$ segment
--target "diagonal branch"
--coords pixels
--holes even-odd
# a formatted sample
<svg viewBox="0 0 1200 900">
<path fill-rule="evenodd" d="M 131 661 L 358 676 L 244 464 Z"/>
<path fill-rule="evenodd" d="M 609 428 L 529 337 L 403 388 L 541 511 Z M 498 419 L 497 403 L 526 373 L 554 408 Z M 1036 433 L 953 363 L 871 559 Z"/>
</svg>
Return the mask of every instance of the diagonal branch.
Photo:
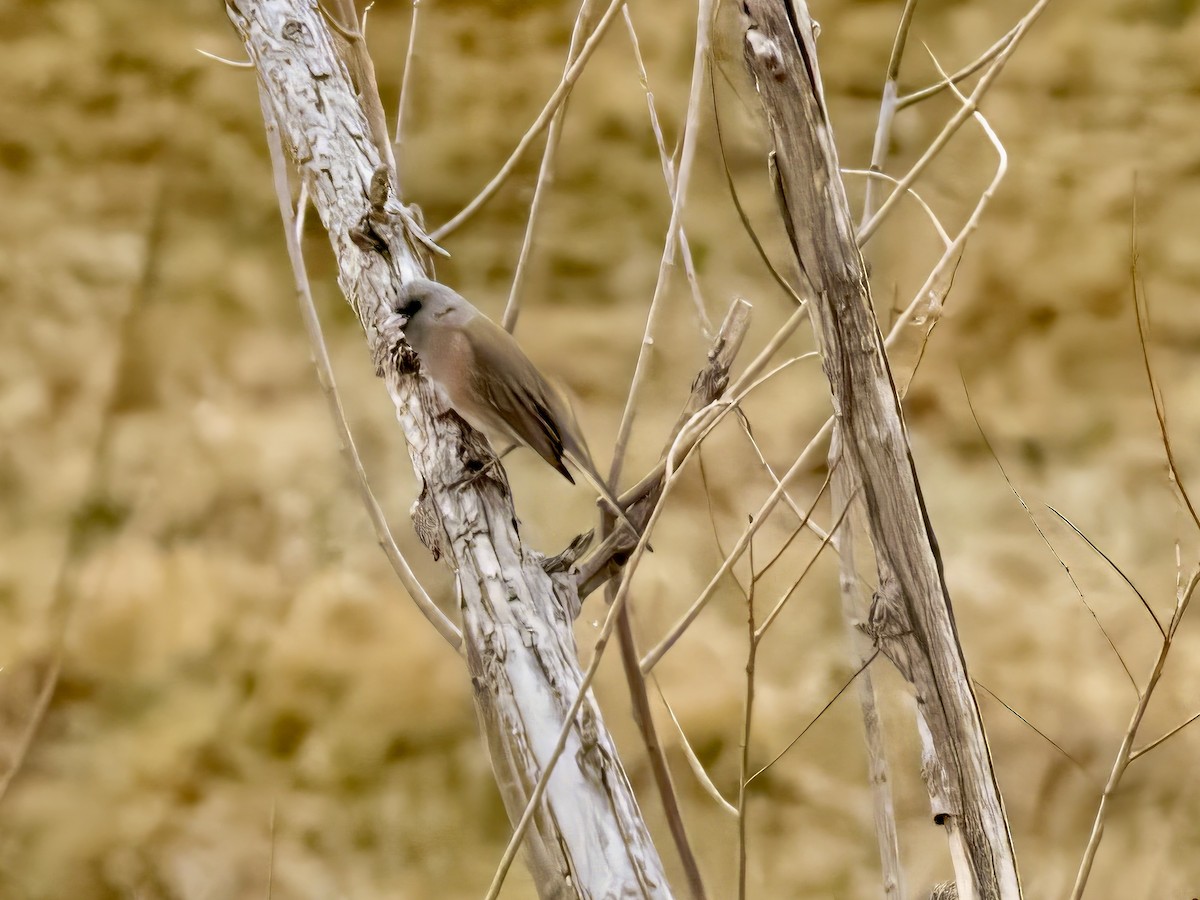
<svg viewBox="0 0 1200 900">
<path fill-rule="evenodd" d="M 544 131 L 582 73 L 592 55 L 597 48 L 616 15 L 627 0 L 612 0 L 587 41 L 534 122 L 521 138 L 516 147 L 491 181 L 458 213 L 430 235 L 434 242 L 439 242 L 459 228 L 472 217 L 490 200 L 513 173 L 517 165 L 534 140 Z"/>
<path fill-rule="evenodd" d="M 435 555 L 445 556 L 455 573 L 462 613 L 463 639 L 476 707 L 502 798 L 514 822 L 531 806 L 531 826 L 523 846 L 540 897 L 621 894 L 659 898 L 672 896 L 664 872 L 612 740 L 579 668 L 568 609 L 579 602 L 567 579 L 551 577 L 541 566 L 542 557 L 522 545 L 503 469 L 464 485 L 472 469 L 493 459 L 486 445 L 458 416 L 443 409 L 402 336 L 389 322 L 403 282 L 425 274 L 413 217 L 395 195 L 388 165 L 375 145 L 358 96 L 323 17 L 308 0 L 226 0 L 226 10 L 255 65 L 272 116 L 329 235 L 338 267 L 339 285 L 356 312 L 406 438 L 410 458 L 423 489 L 413 512 L 419 535 Z M 549 752 L 557 739 L 568 750 L 532 805 L 533 786 L 549 771 Z"/>
</svg>

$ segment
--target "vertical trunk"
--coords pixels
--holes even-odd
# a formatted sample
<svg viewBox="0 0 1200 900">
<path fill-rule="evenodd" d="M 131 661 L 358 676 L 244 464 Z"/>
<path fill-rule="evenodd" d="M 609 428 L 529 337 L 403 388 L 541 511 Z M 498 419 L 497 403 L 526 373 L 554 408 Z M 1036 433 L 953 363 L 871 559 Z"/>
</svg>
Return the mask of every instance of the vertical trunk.
<svg viewBox="0 0 1200 900">
<path fill-rule="evenodd" d="M 811 22 L 803 0 L 744 0 L 746 62 L 760 93 L 774 143 L 773 167 L 782 214 L 808 289 L 841 442 L 842 463 L 860 486 L 880 582 L 865 630 L 915 688 L 923 746 L 923 773 L 936 821 L 946 829 L 961 897 L 1018 898 L 1020 889 L 1012 843 L 980 715 L 959 642 L 937 546 L 920 491 L 844 191 L 821 86 Z"/>
</svg>

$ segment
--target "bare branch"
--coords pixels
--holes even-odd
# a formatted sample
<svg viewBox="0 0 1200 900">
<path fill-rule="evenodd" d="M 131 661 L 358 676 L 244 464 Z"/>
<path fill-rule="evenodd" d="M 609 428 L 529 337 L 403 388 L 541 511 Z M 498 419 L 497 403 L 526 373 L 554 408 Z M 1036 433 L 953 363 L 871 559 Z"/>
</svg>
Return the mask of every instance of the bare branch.
<svg viewBox="0 0 1200 900">
<path fill-rule="evenodd" d="M 676 173 L 674 163 L 667 149 L 647 71 L 641 54 L 640 45 L 630 12 L 627 5 L 623 12 L 642 86 L 645 93 L 650 121 L 658 149 L 669 200 L 674 206 L 676 189 Z M 681 221 L 678 230 L 679 249 L 685 273 L 700 323 L 706 337 L 711 336 L 712 326 L 699 285 L 689 243 Z"/>
<path fill-rule="evenodd" d="M 363 324 L 370 349 L 405 434 L 408 452 L 423 489 L 413 515 L 419 534 L 433 553 L 444 555 L 453 570 L 463 616 L 463 639 L 477 710 L 501 795 L 514 823 L 527 807 L 531 791 L 543 770 L 552 736 L 565 730 L 567 751 L 548 787 L 543 783 L 524 847 L 540 896 L 559 897 L 564 891 L 629 892 L 656 898 L 671 896 L 664 871 L 597 705 L 582 683 L 569 613 L 579 602 L 569 578 L 549 575 L 542 567 L 543 557 L 522 545 L 503 468 L 489 468 L 489 476 L 464 485 L 471 470 L 494 459 L 486 443 L 457 416 L 445 412 L 393 318 L 402 283 L 425 274 L 419 224 L 395 194 L 390 172 L 374 143 L 361 138 L 370 132 L 366 117 L 323 16 L 306 0 L 227 0 L 226 10 L 256 64 L 285 148 L 291 153 L 329 235 L 338 266 L 339 284 Z"/>
<path fill-rule="evenodd" d="M 1144 690 L 1140 695 L 1116 756 L 1109 778 L 1103 790 L 1090 835 L 1069 900 L 1081 900 L 1103 835 L 1111 801 L 1129 764 L 1135 757 L 1133 746 L 1137 733 L 1160 678 L 1172 646 L 1175 629 L 1185 613 L 1200 582 L 1200 569 L 1197 569 L 1179 595 L 1170 628 L 1164 638 Z M 1169 735 L 1140 750 L 1136 755 L 1142 755 Z"/>
<path fill-rule="evenodd" d="M 1144 596 L 1118 565 L 1067 517 L 1052 506 L 1046 507 L 1057 516 L 1090 546 L 1092 550 L 1104 560 L 1122 579 L 1133 591 L 1165 640 L 1167 636 L 1166 630 Z"/>
<path fill-rule="evenodd" d="M 439 242 L 459 228 L 479 211 L 485 203 L 489 201 L 512 174 L 521 158 L 532 143 L 550 123 L 554 115 L 583 71 L 617 13 L 627 0 L 612 0 L 596 27 L 583 46 L 577 58 L 568 70 L 534 122 L 522 137 L 509 157 L 489 183 L 461 211 L 431 234 L 432 241 Z"/>
<path fill-rule="evenodd" d="M 554 179 L 555 159 L 564 125 L 570 94 L 569 90 L 564 95 L 550 123 L 545 146 L 530 206 L 527 224 L 508 299 L 504 310 L 501 325 L 511 333 L 515 328 L 520 309 L 520 295 L 524 284 L 528 263 L 532 252 L 534 237 L 544 196 Z M 579 46 L 590 23 L 593 0 L 583 0 L 576 18 L 571 36 L 564 76 L 579 55 Z"/>
<path fill-rule="evenodd" d="M 901 179 L 899 184 L 870 219 L 857 231 L 860 244 L 868 240 L 898 200 L 904 190 L 912 186 L 920 175 L 940 152 L 959 129 L 976 111 L 980 101 L 990 88 L 1029 29 L 1049 5 L 1050 0 L 1038 0 L 1016 27 L 1011 40 L 999 53 L 970 96 L 963 105 L 947 123 L 922 156 Z"/>
<path fill-rule="evenodd" d="M 401 158 L 405 124 L 410 106 L 411 98 L 411 85 L 414 79 L 415 51 L 421 0 L 412 0 L 412 13 L 410 21 L 409 39 L 407 46 L 399 96 L 393 143 L 393 156 L 396 162 L 397 192 L 403 190 L 399 179 L 403 171 Z"/>
<path fill-rule="evenodd" d="M 812 23 L 803 0 L 778 5 L 767 0 L 745 0 L 745 58 L 767 114 L 773 146 L 776 192 L 796 260 L 813 286 L 814 321 L 843 441 L 843 456 L 861 485 L 880 580 L 867 625 L 876 644 L 914 687 L 918 698 L 919 728 L 927 735 L 922 770 L 936 821 L 945 828 L 960 891 L 985 898 L 1020 898 L 1021 892 L 1012 840 L 982 721 L 959 642 L 936 541 L 901 418 L 899 400 L 873 310 L 869 284 L 841 178 L 821 82 Z M 893 193 L 863 230 L 867 235 L 900 195 Z"/>
<path fill-rule="evenodd" d="M 931 97 L 953 85 L 957 84 L 969 77 L 989 63 L 1010 45 L 1020 27 L 1018 23 L 971 63 L 931 86 L 914 92 L 898 99 L 896 106 L 897 112 Z"/>
<path fill-rule="evenodd" d="M 302 223 L 293 212 L 285 157 L 273 111 L 265 94 L 260 92 L 260 97 L 278 202 L 302 320 L 309 340 L 313 362 L 338 438 L 339 447 L 345 461 L 354 475 L 361 499 L 373 526 L 378 541 L 401 583 L 419 610 L 451 647 L 461 652 L 462 632 L 437 606 L 417 578 L 406 558 L 396 543 L 381 507 L 375 497 L 342 405 L 318 314 L 312 295 L 301 242 Z"/>
<path fill-rule="evenodd" d="M 708 56 L 714 4 L 714 0 L 699 0 L 696 36 L 688 107 L 683 141 L 672 201 L 672 210 L 653 295 L 650 303 L 643 337 L 615 442 L 609 480 L 615 491 L 619 483 L 626 450 L 631 434 L 634 416 L 647 375 L 649 359 L 656 323 L 667 284 L 669 272 L 675 258 L 678 234 L 687 196 L 699 133 L 700 107 Z"/>
<path fill-rule="evenodd" d="M 969 410 L 987 450 L 999 469 L 1009 488 L 1042 540 L 1068 577 L 1080 600 L 1091 616 L 1120 663 L 1136 693 L 1138 689 L 1134 676 L 1115 643 L 1093 608 L 1087 601 L 1081 588 L 1068 567 L 1051 543 L 1021 495 L 1014 485 L 982 425 L 974 407 L 964 377 L 963 386 Z"/>
<path fill-rule="evenodd" d="M 1136 188 L 1131 239 L 1131 266 L 1130 271 L 1134 306 L 1140 347 L 1147 379 L 1149 384 L 1162 443 L 1168 464 L 1171 481 L 1184 503 L 1195 525 L 1200 529 L 1200 518 L 1183 482 L 1175 458 L 1168 430 L 1164 403 L 1150 360 L 1147 337 L 1148 327 L 1148 306 L 1138 266 Z"/>
<path fill-rule="evenodd" d="M 887 158 L 894 118 L 897 111 L 898 75 L 912 21 L 918 0 L 905 0 L 886 72 L 869 170 L 873 174 L 882 174 Z M 865 189 L 861 224 L 868 222 L 874 212 L 875 198 L 875 181 L 869 178 Z"/>
<path fill-rule="evenodd" d="M 805 726 L 795 738 L 769 762 L 758 770 L 748 779 L 747 784 L 755 780 L 773 766 L 796 745 L 854 682 L 874 661 L 882 651 L 876 650 L 871 656 L 842 686 L 822 708 Z"/>
</svg>

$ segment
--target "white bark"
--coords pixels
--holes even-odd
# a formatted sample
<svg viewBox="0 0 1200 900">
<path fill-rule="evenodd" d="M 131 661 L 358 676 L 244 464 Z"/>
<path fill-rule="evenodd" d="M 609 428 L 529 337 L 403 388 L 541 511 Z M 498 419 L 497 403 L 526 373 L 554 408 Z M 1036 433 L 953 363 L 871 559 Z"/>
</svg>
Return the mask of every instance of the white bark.
<svg viewBox="0 0 1200 900">
<path fill-rule="evenodd" d="M 578 598 L 567 578 L 552 578 L 542 569 L 540 556 L 523 547 L 502 469 L 462 490 L 451 487 L 469 473 L 468 466 L 491 459 L 490 450 L 455 415 L 442 413 L 399 334 L 379 334 L 401 283 L 426 270 L 407 225 L 412 216 L 387 190 L 389 182 L 349 75 L 316 4 L 302 0 L 226 0 L 228 14 L 245 43 L 279 127 L 285 148 L 297 165 L 330 238 L 339 266 L 339 285 L 358 314 L 396 409 L 423 492 L 413 512 L 418 534 L 435 555 L 444 555 L 455 573 L 460 595 L 464 638 L 477 709 L 497 780 L 511 819 L 519 818 L 581 683 L 571 625 Z M 670 897 L 662 866 L 597 707 L 589 696 L 573 725 L 570 740 L 549 781 L 543 803 L 526 839 L 527 857 L 541 898 Z"/>
<path fill-rule="evenodd" d="M 784 220 L 811 297 L 813 320 L 830 384 L 843 461 L 860 487 L 880 581 L 865 630 L 914 687 L 918 706 L 918 727 L 925 749 L 922 768 L 936 823 L 945 827 L 961 898 L 1019 898 L 1021 893 L 1012 843 L 981 719 L 959 642 L 934 534 L 925 509 L 880 332 L 874 316 L 869 286 L 841 178 L 820 80 L 811 19 L 803 0 L 745 0 L 745 57 L 765 108 L 775 149 L 774 172 Z"/>
</svg>

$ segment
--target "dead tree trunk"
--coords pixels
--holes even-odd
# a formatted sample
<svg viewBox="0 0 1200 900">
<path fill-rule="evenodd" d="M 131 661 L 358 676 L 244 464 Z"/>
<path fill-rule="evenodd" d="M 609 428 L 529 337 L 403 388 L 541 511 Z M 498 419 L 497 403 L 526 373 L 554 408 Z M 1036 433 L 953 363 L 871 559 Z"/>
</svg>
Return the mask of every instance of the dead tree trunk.
<svg viewBox="0 0 1200 900">
<path fill-rule="evenodd" d="M 772 172 L 785 224 L 811 298 L 813 320 L 830 386 L 844 466 L 849 466 L 861 490 L 880 583 L 872 604 L 867 632 L 916 690 L 919 729 L 924 746 L 923 773 L 936 822 L 946 828 L 960 898 L 1019 898 L 1020 888 L 1013 847 L 980 715 L 959 642 L 936 540 L 924 505 L 881 335 L 874 315 L 869 285 L 842 183 L 818 69 L 812 24 L 804 0 L 744 0 L 746 62 L 761 95 L 774 144 Z"/>
<path fill-rule="evenodd" d="M 582 683 L 571 626 L 579 597 L 566 579 L 551 579 L 539 555 L 522 546 L 504 474 L 481 478 L 465 490 L 452 487 L 466 477 L 468 464 L 490 459 L 490 451 L 458 417 L 439 409 L 400 335 L 381 335 L 380 328 L 403 281 L 424 274 L 411 213 L 389 191 L 395 183 L 374 142 L 355 87 L 317 4 L 307 0 L 227 0 L 226 9 L 254 64 L 267 104 L 329 235 L 338 262 L 340 286 L 364 326 L 372 352 L 383 373 L 423 491 L 414 512 L 419 534 L 435 555 L 444 555 L 454 572 L 460 596 L 464 639 L 477 709 L 500 790 L 511 819 L 520 818 Z M 527 856 L 540 897 L 670 897 L 663 869 L 598 708 L 589 697 L 580 710 L 526 838 Z"/>
</svg>

